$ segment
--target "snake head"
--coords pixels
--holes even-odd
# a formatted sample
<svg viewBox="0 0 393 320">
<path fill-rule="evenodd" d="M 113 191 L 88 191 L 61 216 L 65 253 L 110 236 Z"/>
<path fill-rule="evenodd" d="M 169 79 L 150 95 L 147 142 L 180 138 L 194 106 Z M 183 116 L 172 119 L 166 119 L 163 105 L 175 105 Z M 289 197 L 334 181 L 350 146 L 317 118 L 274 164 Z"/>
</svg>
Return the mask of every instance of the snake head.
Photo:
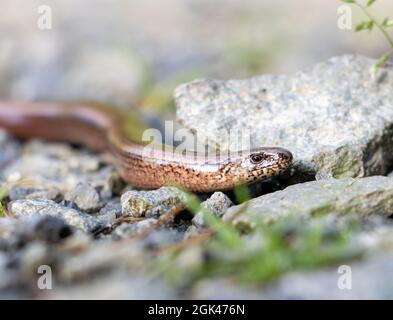
<svg viewBox="0 0 393 320">
<path fill-rule="evenodd" d="M 250 150 L 248 153 L 243 155 L 240 159 L 240 166 L 238 175 L 243 181 L 238 182 L 250 182 L 269 177 L 275 176 L 282 173 L 288 169 L 292 162 L 293 157 L 290 151 L 282 148 L 259 148 Z"/>
</svg>

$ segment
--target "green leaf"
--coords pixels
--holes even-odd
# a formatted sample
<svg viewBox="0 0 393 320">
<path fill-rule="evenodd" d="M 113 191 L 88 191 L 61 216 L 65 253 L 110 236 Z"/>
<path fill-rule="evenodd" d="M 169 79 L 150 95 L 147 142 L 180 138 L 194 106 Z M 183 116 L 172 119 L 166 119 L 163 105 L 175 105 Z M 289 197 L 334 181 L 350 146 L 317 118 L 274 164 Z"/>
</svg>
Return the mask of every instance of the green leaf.
<svg viewBox="0 0 393 320">
<path fill-rule="evenodd" d="M 388 61 L 392 53 L 390 52 L 386 52 L 388 53 L 383 54 L 379 59 L 375 65 L 375 68 L 380 68 L 384 66 Z"/>
<path fill-rule="evenodd" d="M 239 203 L 242 203 L 251 199 L 251 197 L 248 189 L 247 186 L 243 185 L 239 185 L 234 188 L 234 191 L 236 199 Z"/>
<path fill-rule="evenodd" d="M 370 20 L 366 21 L 364 21 L 359 23 L 356 27 L 355 30 L 356 32 L 364 30 L 369 30 L 371 31 L 373 29 L 374 25 L 374 21 Z"/>
<path fill-rule="evenodd" d="M 4 210 L 3 206 L 1 202 L 8 194 L 8 188 L 6 186 L 2 186 L 1 188 L 0 186 L 0 217 L 3 217 L 4 215 Z"/>
<path fill-rule="evenodd" d="M 355 0 L 342 0 L 342 2 L 349 3 L 355 3 Z"/>
<path fill-rule="evenodd" d="M 385 27 L 389 27 L 393 26 L 393 20 L 388 18 L 387 16 L 383 21 L 382 20 L 381 26 L 387 28 Z"/>
<path fill-rule="evenodd" d="M 374 21 L 371 20 L 367 22 L 366 25 L 366 29 L 370 30 L 371 31 L 372 30 L 374 25 Z"/>
<path fill-rule="evenodd" d="M 368 22 L 360 22 L 360 23 L 356 25 L 355 30 L 357 32 L 361 31 L 366 29 L 366 23 Z"/>
<path fill-rule="evenodd" d="M 6 186 L 2 186 L 1 188 L 0 186 L 0 201 L 2 201 L 8 194 L 8 190 Z"/>
<path fill-rule="evenodd" d="M 376 0 L 369 0 L 366 5 L 368 7 L 372 5 L 375 1 Z"/>
</svg>

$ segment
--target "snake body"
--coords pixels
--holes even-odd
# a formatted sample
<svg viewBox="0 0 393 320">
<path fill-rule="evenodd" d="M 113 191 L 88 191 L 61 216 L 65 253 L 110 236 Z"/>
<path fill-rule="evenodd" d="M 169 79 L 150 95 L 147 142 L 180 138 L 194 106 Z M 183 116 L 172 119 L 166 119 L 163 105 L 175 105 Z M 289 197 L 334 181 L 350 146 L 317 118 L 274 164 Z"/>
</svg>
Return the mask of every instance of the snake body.
<svg viewBox="0 0 393 320">
<path fill-rule="evenodd" d="M 138 119 L 128 112 L 98 104 L 86 103 L 32 102 L 27 103 L 9 102 L 0 102 L 0 125 L 16 137 L 23 138 L 37 137 L 49 140 L 65 141 L 84 145 L 96 151 L 109 151 L 114 155 L 115 163 L 122 178 L 131 185 L 143 189 L 149 189 L 158 188 L 165 185 L 176 185 L 195 192 L 207 192 L 230 189 L 238 185 L 281 174 L 289 167 L 292 161 L 292 155 L 288 150 L 281 148 L 260 148 L 244 151 L 207 155 L 203 153 L 189 152 L 177 152 L 173 149 L 164 148 L 164 145 L 157 145 L 147 144 L 141 141 L 142 134 L 148 127 Z"/>
</svg>

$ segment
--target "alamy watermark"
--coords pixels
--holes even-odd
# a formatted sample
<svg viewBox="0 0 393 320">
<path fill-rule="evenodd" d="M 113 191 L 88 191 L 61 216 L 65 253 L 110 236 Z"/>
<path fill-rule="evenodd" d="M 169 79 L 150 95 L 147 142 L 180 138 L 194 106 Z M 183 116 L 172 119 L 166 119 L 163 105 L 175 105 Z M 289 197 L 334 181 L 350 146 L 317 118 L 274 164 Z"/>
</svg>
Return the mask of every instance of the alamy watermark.
<svg viewBox="0 0 393 320">
<path fill-rule="evenodd" d="M 218 151 L 216 147 L 217 142 L 204 138 L 197 134 L 193 134 L 190 130 L 183 128 L 174 130 L 174 121 L 165 121 L 163 133 L 159 129 L 150 128 L 145 130 L 140 138 L 145 144 L 141 155 L 147 160 L 150 158 L 157 158 L 165 160 L 171 160 L 174 154 L 180 154 L 188 156 L 191 161 L 194 157 L 199 159 L 205 157 L 205 160 L 222 157 L 231 158 L 232 155 L 237 156 L 252 150 L 252 136 L 250 131 L 245 129 L 239 130 L 220 130 L 220 142 L 224 145 L 225 150 Z M 240 150 L 233 153 L 227 150 Z M 211 148 L 206 146 L 212 146 Z"/>
<path fill-rule="evenodd" d="M 352 269 L 350 266 L 346 265 L 342 265 L 338 268 L 337 272 L 339 275 L 337 282 L 337 287 L 341 290 L 352 290 Z"/>
<path fill-rule="evenodd" d="M 41 275 L 38 278 L 37 283 L 37 287 L 42 290 L 51 290 L 53 287 L 52 274 L 52 270 L 50 266 L 46 265 L 40 265 L 37 270 L 37 274 Z"/>
<path fill-rule="evenodd" d="M 41 30 L 51 30 L 52 28 L 52 8 L 48 5 L 40 5 L 37 9 L 38 16 L 37 23 L 37 27 Z"/>
<path fill-rule="evenodd" d="M 337 11 L 338 17 L 337 21 L 337 25 L 340 30 L 352 30 L 352 9 L 349 5 L 345 4 L 338 6 Z"/>
</svg>

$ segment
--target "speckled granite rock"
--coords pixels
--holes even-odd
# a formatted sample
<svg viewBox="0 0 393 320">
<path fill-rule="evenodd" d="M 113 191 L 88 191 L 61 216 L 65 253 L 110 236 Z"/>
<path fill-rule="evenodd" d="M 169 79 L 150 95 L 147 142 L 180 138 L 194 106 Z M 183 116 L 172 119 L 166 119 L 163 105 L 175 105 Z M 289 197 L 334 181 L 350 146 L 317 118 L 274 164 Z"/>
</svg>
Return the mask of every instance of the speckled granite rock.
<svg viewBox="0 0 393 320">
<path fill-rule="evenodd" d="M 250 200 L 247 212 L 238 217 L 234 221 L 239 227 L 250 228 L 253 224 L 252 219 L 260 219 L 264 222 L 268 222 L 292 215 L 296 217 L 311 217 L 315 215 L 331 213 L 346 214 L 352 213 L 361 216 L 366 216 L 374 214 L 380 214 L 388 216 L 393 214 L 393 179 L 388 177 L 380 176 L 374 176 L 357 179 L 348 178 L 342 179 L 332 179 L 308 182 L 291 186 L 283 190 L 272 193 Z M 224 218 L 226 220 L 233 216 L 238 210 L 240 206 L 233 206 L 225 213 Z"/>
<path fill-rule="evenodd" d="M 60 201 L 62 198 L 60 191 L 55 187 L 47 188 L 49 187 L 43 187 L 35 185 L 21 184 L 17 184 L 10 187 L 8 194 L 11 201 L 19 200 L 24 199 L 33 199 L 42 200 L 40 199 L 52 200 L 56 202 Z"/>
<path fill-rule="evenodd" d="M 85 150 L 77 150 L 72 148 L 66 144 L 46 143 L 36 140 L 32 140 L 23 147 L 23 155 L 15 161 L 4 170 L 4 177 L 6 182 L 10 184 L 27 184 L 50 189 L 56 188 L 63 193 L 74 190 L 80 182 L 88 183 L 96 189 L 102 199 L 110 199 L 114 194 L 119 193 L 123 186 L 123 183 L 119 175 L 111 165 L 104 165 L 100 155 L 95 155 Z"/>
<path fill-rule="evenodd" d="M 157 219 L 152 218 L 148 218 L 131 224 L 127 223 L 123 223 L 118 226 L 111 234 L 112 238 L 116 240 L 119 239 L 127 238 L 145 230 L 146 230 L 154 225 L 157 221 Z"/>
<path fill-rule="evenodd" d="M 12 215 L 19 219 L 29 219 L 38 215 L 48 215 L 60 217 L 66 221 L 69 225 L 86 232 L 91 232 L 102 226 L 102 222 L 100 220 L 89 215 L 71 208 L 65 207 L 50 200 L 17 200 L 9 203 L 9 210 Z"/>
<path fill-rule="evenodd" d="M 119 195 L 123 189 L 125 185 L 124 181 L 121 178 L 114 166 L 110 165 L 107 165 L 102 168 L 94 172 L 89 173 L 86 177 L 86 181 L 90 184 L 96 189 L 99 194 L 101 199 L 106 200 L 111 198 L 116 195 Z"/>
<path fill-rule="evenodd" d="M 117 201 L 112 201 L 105 204 L 95 216 L 101 220 L 102 221 L 106 221 L 106 223 L 110 223 L 114 222 L 115 219 L 120 217 L 122 214 L 122 210 L 121 205 L 119 200 Z"/>
<path fill-rule="evenodd" d="M 220 217 L 221 217 L 232 204 L 232 202 L 224 193 L 220 192 L 215 192 L 212 196 L 205 201 L 201 203 L 201 207 L 202 206 L 207 209 L 212 213 Z M 201 212 L 197 212 L 192 220 L 193 225 L 197 227 L 202 228 L 207 226 L 204 217 L 204 213 L 202 210 Z"/>
<path fill-rule="evenodd" d="M 159 189 L 151 191 L 128 191 L 121 196 L 122 211 L 123 215 L 127 215 L 135 217 L 139 217 L 143 216 L 150 217 L 157 217 L 167 212 L 184 201 L 184 195 L 180 190 L 174 187 L 163 187 Z"/>
<path fill-rule="evenodd" d="M 252 146 L 282 146 L 292 151 L 295 159 L 294 168 L 301 172 L 319 177 L 358 177 L 379 174 L 386 174 L 393 159 L 393 93 L 391 89 L 393 82 L 393 66 L 389 65 L 374 76 L 371 69 L 375 61 L 361 56 L 343 55 L 291 75 L 265 75 L 249 79 L 224 81 L 209 79 L 203 79 L 179 86 L 175 92 L 178 119 L 186 127 L 197 133 L 199 138 L 218 145 L 223 149 L 237 149 L 235 140 L 228 140 L 228 130 L 235 134 L 249 132 Z"/>
<path fill-rule="evenodd" d="M 82 211 L 88 212 L 97 211 L 102 205 L 100 202 L 100 196 L 96 189 L 87 183 L 79 183 L 74 189 L 65 194 L 64 198 L 65 200 L 74 203 Z"/>
</svg>

